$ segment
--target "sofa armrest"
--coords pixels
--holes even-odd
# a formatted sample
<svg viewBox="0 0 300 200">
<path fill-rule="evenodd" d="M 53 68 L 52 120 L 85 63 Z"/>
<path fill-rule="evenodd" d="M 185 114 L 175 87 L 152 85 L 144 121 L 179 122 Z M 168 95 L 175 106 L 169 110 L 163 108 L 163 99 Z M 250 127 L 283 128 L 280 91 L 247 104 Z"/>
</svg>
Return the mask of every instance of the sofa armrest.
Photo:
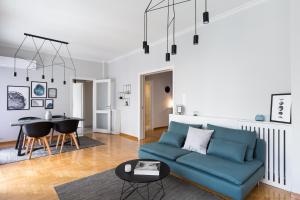
<svg viewBox="0 0 300 200">
<path fill-rule="evenodd" d="M 254 158 L 263 162 L 265 166 L 266 152 L 266 145 L 265 141 L 261 139 L 257 139 L 256 144 L 256 146 L 254 154 Z"/>
</svg>

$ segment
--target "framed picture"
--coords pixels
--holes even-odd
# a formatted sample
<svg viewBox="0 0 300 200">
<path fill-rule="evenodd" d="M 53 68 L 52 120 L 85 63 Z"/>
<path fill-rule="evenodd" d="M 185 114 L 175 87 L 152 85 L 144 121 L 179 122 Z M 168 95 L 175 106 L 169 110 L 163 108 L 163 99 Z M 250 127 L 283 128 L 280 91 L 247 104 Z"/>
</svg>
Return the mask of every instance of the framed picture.
<svg viewBox="0 0 300 200">
<path fill-rule="evenodd" d="M 42 82 L 32 81 L 31 84 L 31 98 L 47 98 L 47 82 Z"/>
<path fill-rule="evenodd" d="M 290 124 L 291 122 L 291 109 L 292 105 L 291 94 L 289 93 L 285 93 L 287 94 L 272 94 L 271 101 L 271 116 L 270 121 L 275 122 L 286 123 Z"/>
<path fill-rule="evenodd" d="M 48 88 L 48 98 L 57 98 L 57 89 L 55 88 Z"/>
<path fill-rule="evenodd" d="M 31 99 L 31 107 L 44 107 L 44 99 Z"/>
<path fill-rule="evenodd" d="M 7 86 L 7 110 L 29 110 L 30 108 L 29 104 L 30 94 L 30 87 L 24 86 Z"/>
<path fill-rule="evenodd" d="M 45 102 L 45 109 L 54 109 L 54 100 L 52 99 L 46 99 Z"/>
</svg>

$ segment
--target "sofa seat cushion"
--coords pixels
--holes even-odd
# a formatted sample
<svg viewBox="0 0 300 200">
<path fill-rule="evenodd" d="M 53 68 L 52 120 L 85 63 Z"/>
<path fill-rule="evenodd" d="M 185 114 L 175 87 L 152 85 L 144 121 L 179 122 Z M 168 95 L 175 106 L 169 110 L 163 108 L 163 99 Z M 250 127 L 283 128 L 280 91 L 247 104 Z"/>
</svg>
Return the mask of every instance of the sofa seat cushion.
<svg viewBox="0 0 300 200">
<path fill-rule="evenodd" d="M 155 142 L 153 143 L 145 144 L 140 147 L 140 150 L 153 154 L 159 156 L 163 157 L 170 160 L 175 160 L 179 157 L 190 153 L 192 152 L 183 149 L 172 146 L 166 144 L 158 143 L 160 142 Z"/>
<path fill-rule="evenodd" d="M 218 177 L 230 182 L 235 183 L 233 184 L 239 185 L 243 184 L 248 178 L 260 168 L 263 164 L 261 161 L 255 160 L 244 162 L 243 164 L 224 159 L 216 156 L 210 155 L 205 155 L 194 152 L 177 158 L 177 162 L 196 169 Z"/>
</svg>

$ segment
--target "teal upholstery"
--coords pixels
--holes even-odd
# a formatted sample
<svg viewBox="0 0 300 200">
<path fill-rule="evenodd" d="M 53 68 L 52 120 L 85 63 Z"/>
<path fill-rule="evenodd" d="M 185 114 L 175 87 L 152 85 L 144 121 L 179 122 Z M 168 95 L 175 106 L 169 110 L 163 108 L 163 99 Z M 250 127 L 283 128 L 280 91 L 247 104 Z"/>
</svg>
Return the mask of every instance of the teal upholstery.
<svg viewBox="0 0 300 200">
<path fill-rule="evenodd" d="M 159 142 L 159 143 L 166 144 L 177 147 L 182 147 L 185 140 L 185 137 L 183 135 L 179 134 L 175 134 L 169 131 L 164 133 L 163 134 L 160 139 Z"/>
<path fill-rule="evenodd" d="M 190 126 L 196 128 L 202 128 L 202 125 L 200 124 L 196 125 L 198 124 L 188 124 L 172 121 L 171 120 L 168 130 L 169 131 L 173 133 L 181 135 L 185 137 L 187 136 L 188 130 Z"/>
<path fill-rule="evenodd" d="M 246 160 L 248 161 L 253 160 L 254 150 L 256 142 L 256 136 L 255 132 L 248 131 L 235 129 L 226 128 L 208 124 L 207 127 L 209 129 L 214 131 L 212 138 L 216 138 L 225 140 L 229 140 L 235 142 L 246 144 L 247 146 L 246 154 L 245 159 Z"/>
<path fill-rule="evenodd" d="M 254 154 L 254 158 L 261 161 L 261 162 L 265 163 L 266 157 L 266 143 L 265 141 L 261 139 L 257 139 L 256 146 Z"/>
<path fill-rule="evenodd" d="M 257 169 L 264 164 L 260 161 L 256 160 L 248 161 L 243 164 L 224 159 L 216 156 L 210 155 L 205 155 L 194 152 L 177 158 L 177 162 L 193 168 L 207 173 L 218 177 L 235 184 L 239 185 L 244 183 Z"/>
<path fill-rule="evenodd" d="M 155 142 L 156 143 L 151 143 L 143 145 L 140 149 L 143 151 L 159 156 L 163 157 L 170 160 L 176 160 L 176 158 L 189 153 L 191 152 L 183 149 L 168 145 Z"/>
<path fill-rule="evenodd" d="M 230 182 L 216 176 L 200 170 L 188 166 L 159 156 L 140 150 L 139 153 L 139 158 L 144 159 L 153 159 L 162 161 L 166 163 L 170 166 L 172 172 L 179 176 L 183 177 L 189 180 L 204 186 L 221 194 L 224 196 L 229 197 L 235 200 L 243 200 L 246 196 L 256 185 L 263 177 L 265 173 L 265 166 L 262 166 L 249 177 L 247 181 L 240 185 L 234 184 Z"/>
<path fill-rule="evenodd" d="M 241 163 L 245 162 L 244 161 L 245 155 L 247 149 L 247 145 L 246 144 L 234 142 L 226 140 L 219 139 L 215 138 L 216 139 L 211 139 L 207 153 L 208 154 L 217 156 Z"/>
</svg>

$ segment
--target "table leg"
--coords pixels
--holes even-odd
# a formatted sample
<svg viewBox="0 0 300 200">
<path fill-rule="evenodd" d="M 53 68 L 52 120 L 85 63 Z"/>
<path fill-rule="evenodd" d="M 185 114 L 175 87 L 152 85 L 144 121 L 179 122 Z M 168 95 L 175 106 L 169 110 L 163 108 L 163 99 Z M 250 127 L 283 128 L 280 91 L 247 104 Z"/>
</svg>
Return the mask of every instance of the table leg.
<svg viewBox="0 0 300 200">
<path fill-rule="evenodd" d="M 24 134 L 22 130 L 22 129 L 21 127 L 21 132 L 18 144 L 18 154 L 16 155 L 21 156 L 25 155 L 23 153 L 22 155 L 23 142 L 24 138 Z"/>
<path fill-rule="evenodd" d="M 22 126 L 20 126 L 19 134 L 18 135 L 15 147 L 15 149 L 18 149 L 20 139 L 22 131 Z"/>
</svg>

